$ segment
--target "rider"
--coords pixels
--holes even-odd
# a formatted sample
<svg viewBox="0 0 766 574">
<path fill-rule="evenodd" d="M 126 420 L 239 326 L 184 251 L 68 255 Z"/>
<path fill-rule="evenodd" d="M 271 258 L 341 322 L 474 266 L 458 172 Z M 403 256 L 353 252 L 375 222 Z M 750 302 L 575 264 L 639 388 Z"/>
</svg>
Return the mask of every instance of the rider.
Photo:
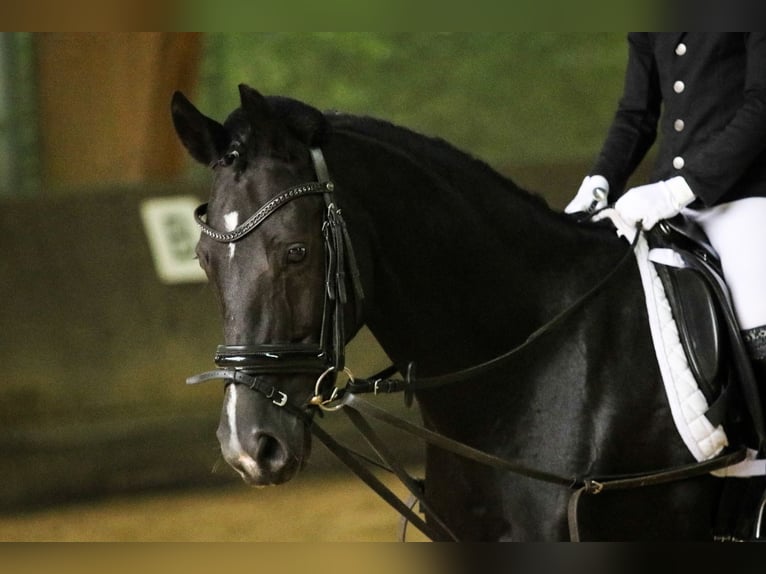
<svg viewBox="0 0 766 574">
<path fill-rule="evenodd" d="M 730 290 L 738 321 L 753 364 L 755 374 L 766 395 L 766 33 L 687 33 L 629 33 L 628 40 L 629 51 L 623 94 L 603 147 L 589 175 L 585 177 L 574 199 L 564 209 L 569 214 L 606 206 L 607 196 L 620 216 L 631 226 L 639 223 L 648 230 L 659 220 L 682 214 L 700 224 L 721 259 L 724 275 Z M 658 125 L 662 134 L 650 183 L 624 190 L 627 181 L 655 141 Z"/>
</svg>

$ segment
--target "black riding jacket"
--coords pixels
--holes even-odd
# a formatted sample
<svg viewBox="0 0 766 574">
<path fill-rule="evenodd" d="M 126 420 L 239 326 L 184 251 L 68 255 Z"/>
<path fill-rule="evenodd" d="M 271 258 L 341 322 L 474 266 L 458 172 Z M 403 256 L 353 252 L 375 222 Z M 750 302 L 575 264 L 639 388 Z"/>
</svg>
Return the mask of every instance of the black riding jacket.
<svg viewBox="0 0 766 574">
<path fill-rule="evenodd" d="M 660 140 L 652 176 L 652 182 L 682 174 L 695 194 L 707 207 L 745 197 L 766 196 L 766 33 L 689 33 L 632 33 L 628 35 L 629 53 L 623 94 L 605 142 L 591 173 L 603 175 L 610 183 L 610 199 L 615 200 L 624 190 L 627 180 L 655 142 L 659 124 Z"/>
</svg>

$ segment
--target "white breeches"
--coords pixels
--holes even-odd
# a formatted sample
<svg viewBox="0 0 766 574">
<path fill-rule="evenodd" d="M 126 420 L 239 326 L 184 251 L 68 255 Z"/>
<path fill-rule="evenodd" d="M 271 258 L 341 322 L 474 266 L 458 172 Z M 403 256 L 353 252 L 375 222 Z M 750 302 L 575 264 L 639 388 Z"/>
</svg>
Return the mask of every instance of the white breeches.
<svg viewBox="0 0 766 574">
<path fill-rule="evenodd" d="M 683 214 L 701 225 L 721 260 L 725 280 L 729 287 L 741 329 L 746 330 L 766 325 L 766 198 L 748 198 L 700 210 L 684 209 Z"/>
</svg>

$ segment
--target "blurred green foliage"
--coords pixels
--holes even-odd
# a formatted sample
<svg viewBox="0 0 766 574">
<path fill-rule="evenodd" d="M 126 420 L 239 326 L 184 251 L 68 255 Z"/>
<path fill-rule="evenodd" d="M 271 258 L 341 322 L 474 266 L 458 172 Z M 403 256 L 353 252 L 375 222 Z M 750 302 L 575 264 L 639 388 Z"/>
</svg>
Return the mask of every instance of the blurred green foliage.
<svg viewBox="0 0 766 574">
<path fill-rule="evenodd" d="M 624 33 L 492 32 L 341 32 L 265 33 L 208 33 L 198 102 L 205 113 L 220 120 L 238 105 L 237 84 L 245 82 L 265 94 L 295 97 L 322 109 L 334 109 L 379 117 L 446 140 L 496 166 L 590 162 L 598 151 L 620 96 L 627 48 Z"/>
</svg>

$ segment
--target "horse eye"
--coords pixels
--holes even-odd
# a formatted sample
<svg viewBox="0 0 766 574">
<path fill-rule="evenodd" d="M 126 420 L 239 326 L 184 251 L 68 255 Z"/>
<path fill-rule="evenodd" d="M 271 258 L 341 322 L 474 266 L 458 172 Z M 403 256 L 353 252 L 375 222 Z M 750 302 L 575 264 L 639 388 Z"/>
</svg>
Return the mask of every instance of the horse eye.
<svg viewBox="0 0 766 574">
<path fill-rule="evenodd" d="M 232 150 L 224 155 L 224 156 L 221 160 L 222 165 L 227 166 L 231 166 L 236 160 L 240 155 L 237 150 Z"/>
<path fill-rule="evenodd" d="M 298 263 L 304 260 L 307 254 L 307 250 L 304 244 L 294 244 L 289 247 L 287 251 L 287 262 L 292 263 Z"/>
</svg>

